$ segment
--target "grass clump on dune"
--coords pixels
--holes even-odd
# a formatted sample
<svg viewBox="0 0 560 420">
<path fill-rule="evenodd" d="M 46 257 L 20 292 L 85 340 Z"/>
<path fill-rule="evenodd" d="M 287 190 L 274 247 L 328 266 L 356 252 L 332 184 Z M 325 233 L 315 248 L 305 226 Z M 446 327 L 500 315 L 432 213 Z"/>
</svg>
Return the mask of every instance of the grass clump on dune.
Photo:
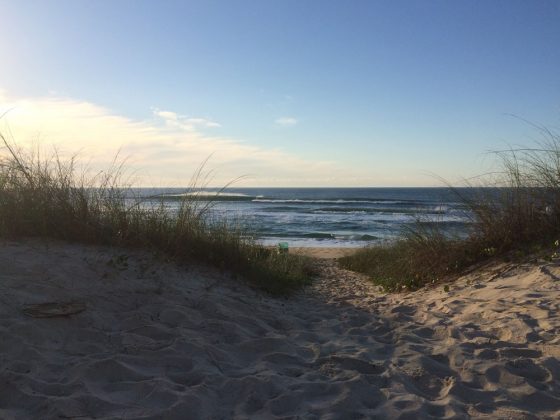
<svg viewBox="0 0 560 420">
<path fill-rule="evenodd" d="M 90 177 L 78 171 L 75 157 L 63 161 L 55 152 L 49 159 L 19 148 L 0 134 L 3 150 L 0 159 L 0 238 L 42 237 L 87 243 L 150 249 L 178 262 L 204 262 L 239 275 L 253 285 L 274 294 L 287 294 L 310 281 L 310 263 L 306 258 L 287 254 L 279 254 L 257 244 L 225 220 L 214 220 L 207 200 L 197 196 L 197 184 L 202 178 L 201 168 L 196 174 L 190 188 L 191 193 L 181 197 L 177 211 L 172 213 L 166 208 L 164 199 L 150 198 L 148 205 L 144 198 L 134 196 L 134 192 L 123 180 L 123 167 L 115 162 L 108 169 Z"/>
<path fill-rule="evenodd" d="M 498 159 L 498 170 L 479 185 L 471 185 L 466 189 L 454 189 L 461 202 L 467 207 L 472 222 L 469 235 L 462 239 L 449 237 L 435 225 L 419 223 L 409 229 L 396 241 L 380 246 L 365 248 L 353 255 L 342 259 L 341 263 L 344 267 L 370 275 L 373 280 L 389 291 L 398 291 L 404 289 L 414 289 L 457 275 L 470 266 L 500 257 L 509 259 L 537 253 L 547 258 L 558 255 L 558 240 L 560 236 L 560 135 L 542 127 L 537 127 L 544 139 L 533 148 L 521 148 L 495 152 Z"/>
</svg>

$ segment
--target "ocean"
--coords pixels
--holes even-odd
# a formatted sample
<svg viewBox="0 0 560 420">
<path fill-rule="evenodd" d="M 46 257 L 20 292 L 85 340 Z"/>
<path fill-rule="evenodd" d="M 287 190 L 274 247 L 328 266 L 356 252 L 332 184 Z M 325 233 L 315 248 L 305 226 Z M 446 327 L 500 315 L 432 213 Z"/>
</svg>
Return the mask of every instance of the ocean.
<svg viewBox="0 0 560 420">
<path fill-rule="evenodd" d="M 469 214 L 454 192 L 447 188 L 231 188 L 220 192 L 216 189 L 207 189 L 197 192 L 199 198 L 211 200 L 211 212 L 219 219 L 225 218 L 242 226 L 257 240 L 266 245 L 274 245 L 280 242 L 287 242 L 292 247 L 359 247 L 394 239 L 406 229 L 416 223 L 437 224 L 448 234 L 461 236 L 467 234 L 469 223 Z M 164 196 L 166 207 L 171 211 L 176 210 L 181 197 L 188 189 L 141 189 L 135 192 L 142 196 Z"/>
</svg>

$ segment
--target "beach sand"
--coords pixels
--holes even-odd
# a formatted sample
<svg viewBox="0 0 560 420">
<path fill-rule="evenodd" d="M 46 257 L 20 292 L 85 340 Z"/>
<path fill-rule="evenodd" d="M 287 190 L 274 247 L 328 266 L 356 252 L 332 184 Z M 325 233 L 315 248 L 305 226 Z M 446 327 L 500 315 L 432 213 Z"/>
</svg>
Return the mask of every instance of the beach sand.
<svg viewBox="0 0 560 420">
<path fill-rule="evenodd" d="M 310 257 L 322 259 L 335 259 L 349 255 L 355 252 L 357 248 L 350 248 L 340 247 L 336 248 L 318 247 L 294 247 L 289 250 L 289 252 L 296 254 L 309 256 Z"/>
<path fill-rule="evenodd" d="M 290 299 L 272 298 L 247 287 L 224 272 L 202 266 L 182 267 L 164 262 L 145 252 L 39 241 L 0 243 L 0 419 L 120 418 L 205 419 L 250 418 L 493 418 L 557 418 L 560 413 L 560 263 L 492 265 L 462 278 L 445 292 L 442 285 L 410 294 L 385 295 L 360 275 L 337 268 L 335 259 L 322 259 L 320 276 L 313 285 Z"/>
</svg>

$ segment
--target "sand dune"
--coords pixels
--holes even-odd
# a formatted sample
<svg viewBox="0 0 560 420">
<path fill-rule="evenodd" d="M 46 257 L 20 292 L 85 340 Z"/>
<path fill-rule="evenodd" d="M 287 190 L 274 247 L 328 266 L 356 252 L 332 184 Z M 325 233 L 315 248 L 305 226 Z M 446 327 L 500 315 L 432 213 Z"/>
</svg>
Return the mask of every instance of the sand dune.
<svg viewBox="0 0 560 420">
<path fill-rule="evenodd" d="M 560 414 L 560 318 L 560 264 L 494 266 L 462 278 L 445 293 L 442 286 L 406 295 L 383 295 L 364 278 L 336 267 L 334 260 L 322 260 L 321 278 L 312 286 L 291 299 L 276 299 L 260 294 L 214 269 L 199 267 L 178 267 L 145 253 L 97 247 L 28 241 L 0 245 L 0 418 L 156 418 L 175 419 L 280 418 L 555 418 Z M 48 302 L 67 305 L 41 306 Z"/>
</svg>

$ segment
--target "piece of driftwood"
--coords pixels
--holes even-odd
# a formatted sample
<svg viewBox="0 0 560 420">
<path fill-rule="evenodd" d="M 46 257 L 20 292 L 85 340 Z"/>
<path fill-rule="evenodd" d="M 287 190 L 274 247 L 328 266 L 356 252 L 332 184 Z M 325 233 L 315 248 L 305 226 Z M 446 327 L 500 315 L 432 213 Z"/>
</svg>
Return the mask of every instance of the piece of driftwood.
<svg viewBox="0 0 560 420">
<path fill-rule="evenodd" d="M 43 318 L 64 317 L 77 314 L 82 312 L 86 309 L 86 305 L 81 302 L 47 302 L 45 303 L 33 304 L 25 305 L 22 310 L 25 315 L 35 318 Z"/>
</svg>

